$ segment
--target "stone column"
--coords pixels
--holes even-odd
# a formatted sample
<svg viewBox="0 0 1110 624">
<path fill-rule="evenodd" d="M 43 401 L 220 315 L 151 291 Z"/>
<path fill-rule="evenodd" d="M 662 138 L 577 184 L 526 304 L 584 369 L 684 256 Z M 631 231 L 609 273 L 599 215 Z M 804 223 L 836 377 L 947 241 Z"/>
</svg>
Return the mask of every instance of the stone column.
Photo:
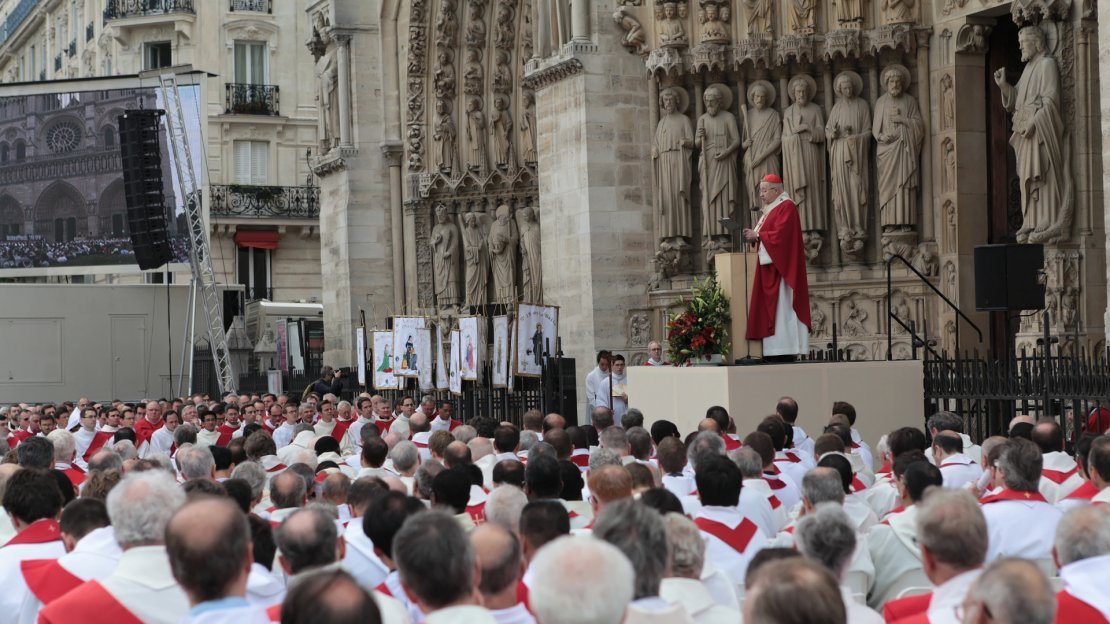
<svg viewBox="0 0 1110 624">
<path fill-rule="evenodd" d="M 350 35 L 345 35 L 337 35 L 338 51 L 338 83 L 340 115 L 340 146 L 347 147 L 352 146 L 351 127 L 351 88 Z"/>
<path fill-rule="evenodd" d="M 571 27 L 572 41 L 580 43 L 590 43 L 589 18 L 590 0 L 572 0 L 571 13 L 572 22 Z"/>
<path fill-rule="evenodd" d="M 914 33 L 917 37 L 917 61 L 918 101 L 924 124 L 924 137 L 920 161 L 921 172 L 920 185 L 922 190 L 921 205 L 922 209 L 921 230 L 921 242 L 931 242 L 935 240 L 935 228 L 936 208 L 933 204 L 932 163 L 932 138 L 931 129 L 932 125 L 929 62 L 929 42 L 930 32 L 926 30 L 919 30 Z"/>
<path fill-rule="evenodd" d="M 382 144 L 381 149 L 389 169 L 390 214 L 393 269 L 393 299 L 396 305 L 400 305 L 406 301 L 405 293 L 403 218 L 402 173 L 401 164 L 403 149 L 400 142 L 387 142 Z"/>
</svg>

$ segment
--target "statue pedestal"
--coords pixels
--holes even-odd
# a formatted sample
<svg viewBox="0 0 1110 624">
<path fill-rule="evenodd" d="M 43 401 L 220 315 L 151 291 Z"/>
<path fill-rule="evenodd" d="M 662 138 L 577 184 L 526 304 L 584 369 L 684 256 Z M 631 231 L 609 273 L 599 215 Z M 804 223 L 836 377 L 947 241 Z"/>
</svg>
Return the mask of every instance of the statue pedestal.
<svg viewBox="0 0 1110 624">
<path fill-rule="evenodd" d="M 728 359 L 729 364 L 742 357 L 762 358 L 762 340 L 747 340 L 746 331 L 748 322 L 749 302 L 752 285 L 758 265 L 758 254 L 753 251 L 745 253 L 722 253 L 714 257 L 718 283 L 730 303 L 731 324 L 730 328 L 731 348 Z"/>
</svg>

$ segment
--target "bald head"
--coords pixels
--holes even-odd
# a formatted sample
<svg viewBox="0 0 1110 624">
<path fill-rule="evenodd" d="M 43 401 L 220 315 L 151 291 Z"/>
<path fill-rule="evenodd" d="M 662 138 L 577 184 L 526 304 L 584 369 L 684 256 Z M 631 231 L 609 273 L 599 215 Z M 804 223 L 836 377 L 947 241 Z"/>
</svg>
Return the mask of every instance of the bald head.
<svg viewBox="0 0 1110 624">
<path fill-rule="evenodd" d="M 522 557 L 520 543 L 512 533 L 498 523 L 485 523 L 475 528 L 470 534 L 470 541 L 481 570 L 479 589 L 486 599 L 496 598 L 501 593 L 512 592 L 515 601 L 515 593 L 521 569 Z"/>
<path fill-rule="evenodd" d="M 566 419 L 558 413 L 550 413 L 545 416 L 543 423 L 543 429 L 546 431 L 553 429 L 565 429 L 566 425 Z"/>
<path fill-rule="evenodd" d="M 716 420 L 710 418 L 706 418 L 700 421 L 697 428 L 698 432 L 707 431 L 718 433 L 720 433 L 720 427 Z"/>
<path fill-rule="evenodd" d="M 275 537 L 281 556 L 281 564 L 287 575 L 296 574 L 307 569 L 329 565 L 343 558 L 343 543 L 338 538 L 337 528 L 334 519 L 319 509 L 311 507 L 294 512 L 285 519 L 277 530 Z"/>
<path fill-rule="evenodd" d="M 409 419 L 409 424 L 410 432 L 414 433 L 427 432 L 430 428 L 428 417 L 422 412 L 417 411 Z"/>
<path fill-rule="evenodd" d="M 628 471 L 622 466 L 604 465 L 590 472 L 588 484 L 591 495 L 597 502 L 599 507 L 620 499 L 632 497 L 632 478 Z"/>
<path fill-rule="evenodd" d="M 443 457 L 444 465 L 448 468 L 463 468 L 472 463 L 472 455 L 470 449 L 466 443 L 457 440 L 448 444 L 443 453 Z"/>
<path fill-rule="evenodd" d="M 246 584 L 253 558 L 248 521 L 245 515 L 227 498 L 205 497 L 183 506 L 171 519 L 166 528 L 166 548 L 174 577 L 188 595 L 192 605 L 228 597 L 241 597 L 245 595 Z"/>
<path fill-rule="evenodd" d="M 291 470 L 285 470 L 273 478 L 270 485 L 270 497 L 276 508 L 289 508 L 303 506 L 307 501 L 307 487 L 302 476 Z"/>
</svg>

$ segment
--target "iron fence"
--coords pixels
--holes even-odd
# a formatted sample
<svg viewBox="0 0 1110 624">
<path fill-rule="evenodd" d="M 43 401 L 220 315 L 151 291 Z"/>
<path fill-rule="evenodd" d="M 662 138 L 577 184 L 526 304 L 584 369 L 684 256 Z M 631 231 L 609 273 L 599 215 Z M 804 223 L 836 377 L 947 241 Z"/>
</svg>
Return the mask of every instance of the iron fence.
<svg viewBox="0 0 1110 624">
<path fill-rule="evenodd" d="M 320 191 L 318 187 L 310 186 L 265 186 L 243 185 L 211 185 L 210 190 L 211 203 L 210 212 L 212 216 L 222 217 L 275 218 L 318 219 L 320 212 Z"/>
<path fill-rule="evenodd" d="M 272 0 L 231 0 L 230 5 L 230 11 L 246 11 L 255 12 L 272 13 Z"/>
<path fill-rule="evenodd" d="M 225 83 L 225 114 L 247 114 L 252 115 L 275 116 L 279 115 L 279 100 L 280 90 L 278 85 L 274 85 L 239 83 Z"/>
<path fill-rule="evenodd" d="M 110 0 L 103 12 L 103 21 L 135 17 L 176 13 L 184 13 L 195 14 L 194 5 L 194 0 Z"/>
</svg>

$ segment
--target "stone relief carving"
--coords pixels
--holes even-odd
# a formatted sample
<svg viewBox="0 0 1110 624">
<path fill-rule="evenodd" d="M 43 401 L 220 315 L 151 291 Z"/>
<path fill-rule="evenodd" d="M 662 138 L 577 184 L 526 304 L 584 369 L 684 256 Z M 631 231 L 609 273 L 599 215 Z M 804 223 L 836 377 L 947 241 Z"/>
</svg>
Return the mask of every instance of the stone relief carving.
<svg viewBox="0 0 1110 624">
<path fill-rule="evenodd" d="M 511 303 L 516 301 L 516 284 L 515 279 L 516 251 L 518 243 L 518 234 L 512 219 L 511 211 L 508 205 L 502 204 L 496 209 L 495 220 L 491 226 L 488 237 L 488 246 L 491 262 L 496 303 Z"/>
<path fill-rule="evenodd" d="M 495 64 L 492 82 L 493 91 L 501 93 L 508 93 L 512 91 L 513 75 L 510 65 L 510 56 L 508 52 L 504 50 L 497 50 L 495 57 Z"/>
<path fill-rule="evenodd" d="M 436 304 L 440 307 L 453 308 L 459 305 L 458 272 L 460 264 L 459 228 L 451 221 L 446 205 L 440 204 L 435 207 L 436 225 L 432 227 L 431 237 L 432 247 L 434 251 L 432 266 L 433 266 Z"/>
<path fill-rule="evenodd" d="M 481 50 L 477 48 L 468 48 L 466 51 L 466 61 L 464 65 L 463 77 L 464 83 L 464 94 L 474 96 L 481 95 L 483 91 L 484 69 L 481 62 L 482 56 Z"/>
<path fill-rule="evenodd" d="M 512 116 L 508 109 L 508 98 L 499 95 L 494 98 L 494 109 L 491 113 L 489 121 L 492 131 L 493 139 L 493 165 L 499 168 L 515 168 L 513 153 L 512 131 L 513 125 Z"/>
<path fill-rule="evenodd" d="M 469 20 L 466 27 L 465 36 L 465 41 L 468 46 L 484 46 L 486 42 L 486 27 L 483 15 L 485 6 L 484 2 L 472 2 L 469 6 L 470 9 Z"/>
<path fill-rule="evenodd" d="M 828 336 L 827 316 L 817 302 L 811 300 L 810 305 L 811 325 L 811 329 L 810 333 L 812 338 L 824 338 Z"/>
<path fill-rule="evenodd" d="M 453 172 L 459 170 L 457 159 L 457 128 L 452 117 L 448 101 L 440 99 L 436 103 L 436 117 L 433 130 L 433 139 L 436 143 L 436 156 L 435 163 L 439 171 L 449 175 Z"/>
<path fill-rule="evenodd" d="M 790 80 L 788 90 L 793 102 L 783 113 L 782 149 L 785 190 L 798 207 L 805 242 L 807 258 L 811 261 L 817 257 L 823 243 L 823 233 L 827 228 L 826 212 L 825 155 L 825 124 L 821 108 L 811 101 L 816 93 L 816 81 L 807 74 L 800 74 Z"/>
<path fill-rule="evenodd" d="M 961 27 L 956 36 L 956 52 L 961 53 L 974 53 L 981 54 L 987 52 L 988 42 L 988 38 L 993 29 L 991 26 L 979 24 L 966 24 Z"/>
<path fill-rule="evenodd" d="M 816 0 L 789 0 L 789 28 L 791 32 L 798 34 L 811 34 L 815 32 L 816 28 Z"/>
<path fill-rule="evenodd" d="M 846 313 L 842 326 L 842 333 L 846 336 L 861 336 L 868 335 L 869 331 L 866 326 L 869 316 L 868 312 L 853 299 L 848 299 L 845 304 L 845 309 Z"/>
<path fill-rule="evenodd" d="M 646 55 L 647 51 L 646 34 L 640 22 L 633 16 L 626 12 L 625 7 L 621 6 L 612 15 L 614 21 L 625 33 L 622 37 L 621 42 L 624 47 L 634 54 Z"/>
<path fill-rule="evenodd" d="M 775 4 L 772 0 L 742 0 L 745 8 L 746 26 L 745 31 L 748 37 L 755 38 L 773 35 L 773 12 Z"/>
<path fill-rule="evenodd" d="M 320 108 L 320 118 L 322 122 L 322 132 L 319 142 L 321 156 L 339 143 L 340 136 L 339 119 L 340 112 L 339 99 L 339 81 L 337 51 L 334 46 L 326 52 L 316 61 L 316 73 L 318 81 L 318 93 L 317 98 Z M 320 34 L 325 47 L 331 43 L 330 36 L 325 33 Z"/>
<path fill-rule="evenodd" d="M 433 72 L 434 90 L 437 98 L 445 99 L 454 97 L 456 86 L 456 74 L 453 60 L 453 56 L 450 50 L 445 48 L 439 50 L 437 54 L 437 62 Z"/>
<path fill-rule="evenodd" d="M 670 48 L 685 48 L 690 43 L 682 20 L 678 16 L 678 7 L 676 2 L 666 2 L 659 5 L 657 3 L 656 21 L 658 25 L 659 41 L 660 46 Z"/>
<path fill-rule="evenodd" d="M 650 320 L 647 312 L 638 311 L 630 314 L 628 324 L 628 336 L 629 344 L 635 346 L 646 346 L 650 339 Z"/>
<path fill-rule="evenodd" d="M 849 29 L 858 29 L 862 27 L 863 20 L 864 2 L 867 0 L 838 0 L 835 4 L 836 8 L 835 14 L 836 22 L 840 28 Z"/>
<path fill-rule="evenodd" d="M 486 304 L 489 266 L 489 261 L 486 242 L 486 235 L 483 229 L 481 214 L 474 212 L 468 212 L 463 215 L 463 232 L 462 236 L 464 255 L 465 281 L 465 306 L 472 307 Z"/>
<path fill-rule="evenodd" d="M 912 23 L 916 18 L 916 0 L 882 0 L 880 7 L 880 20 L 882 24 L 895 24 Z"/>
<path fill-rule="evenodd" d="M 942 207 L 942 212 L 944 219 L 945 232 L 944 245 L 944 252 L 949 254 L 956 253 L 958 241 L 957 236 L 958 221 L 955 205 L 951 199 L 946 199 Z"/>
<path fill-rule="evenodd" d="M 847 59 L 854 57 L 859 57 L 861 48 L 861 37 L 859 29 L 849 29 L 842 25 L 840 30 L 832 31 L 825 34 L 825 47 L 824 58 L 827 63 L 839 58 Z"/>
<path fill-rule="evenodd" d="M 1045 33 L 1037 26 L 1028 26 L 1019 30 L 1019 41 L 1025 68 L 1015 88 L 1007 81 L 1004 69 L 997 70 L 994 78 L 1002 93 L 1003 105 L 1013 116 L 1013 133 L 1009 141 L 1016 154 L 1018 175 L 1021 180 L 1021 202 L 1023 221 L 1016 240 L 1022 243 L 1054 243 L 1069 237 L 1074 200 L 1069 143 L 1061 113 L 1061 94 L 1059 69 L 1054 58 L 1047 53 Z"/>
<path fill-rule="evenodd" d="M 908 299 L 904 294 L 900 294 L 897 299 L 893 302 L 892 311 L 895 317 L 907 326 L 911 326 L 914 321 L 910 304 Z M 908 332 L 898 323 L 892 320 L 891 323 L 891 331 L 896 334 L 904 334 Z"/>
<path fill-rule="evenodd" d="M 467 118 L 467 165 L 470 170 L 482 172 L 486 170 L 488 166 L 486 135 L 486 120 L 482 108 L 482 99 L 476 96 L 467 98 L 466 110 Z"/>
<path fill-rule="evenodd" d="M 924 275 L 928 277 L 937 276 L 939 268 L 937 254 L 934 243 L 925 242 L 919 245 L 910 265 Z"/>
<path fill-rule="evenodd" d="M 731 240 L 727 231 L 718 221 L 733 214 L 739 192 L 736 175 L 737 153 L 741 142 L 735 116 L 729 111 L 732 97 L 731 91 L 727 86 L 715 84 L 706 88 L 703 95 L 706 112 L 698 119 L 695 139 L 700 149 L 699 170 L 702 193 L 702 231 L 705 242 L 704 248 L 707 260 L 718 252 L 729 249 Z"/>
<path fill-rule="evenodd" d="M 944 0 L 944 3 L 941 8 L 940 11 L 942 15 L 948 15 L 957 10 L 962 9 L 966 6 L 968 0 Z"/>
<path fill-rule="evenodd" d="M 1073 0 L 1016 0 L 1010 5 L 1012 19 L 1018 25 L 1029 22 L 1036 23 L 1042 20 L 1061 19 L 1066 19 L 1073 3 Z"/>
<path fill-rule="evenodd" d="M 660 95 L 661 117 L 656 129 L 651 153 L 656 172 L 655 207 L 660 239 L 683 247 L 692 235 L 692 223 L 690 199 L 690 187 L 692 178 L 691 157 L 694 145 L 694 134 L 690 120 L 685 114 L 688 103 L 688 95 L 679 86 L 663 89 Z"/>
<path fill-rule="evenodd" d="M 747 97 L 751 109 L 741 108 L 744 123 L 743 134 L 743 163 L 750 203 L 747 207 L 752 210 L 759 210 L 762 204 L 758 194 L 759 182 L 768 174 L 781 174 L 781 145 L 782 124 L 780 114 L 772 107 L 776 94 L 772 85 L 763 79 L 755 82 L 748 88 Z"/>
<path fill-rule="evenodd" d="M 458 23 L 455 11 L 455 4 L 454 0 L 441 0 L 436 22 L 436 28 L 438 35 L 438 40 L 447 45 L 453 45 L 456 40 L 458 28 Z"/>
<path fill-rule="evenodd" d="M 917 197 L 919 182 L 919 155 L 924 136 L 924 122 L 916 100 L 904 90 L 910 85 L 910 72 L 904 66 L 896 64 L 883 69 L 880 81 L 887 91 L 876 101 L 873 130 L 878 146 L 876 152 L 876 167 L 879 196 L 879 213 L 884 232 L 911 232 L 917 221 Z"/>
<path fill-rule="evenodd" d="M 941 143 L 941 157 L 942 161 L 941 174 L 941 187 L 944 192 L 951 193 L 956 191 L 956 163 L 955 146 L 951 137 L 945 137 Z"/>
<path fill-rule="evenodd" d="M 541 238 L 540 227 L 537 221 L 535 210 L 531 207 L 525 207 L 517 211 L 521 257 L 521 265 L 522 301 L 528 303 L 541 304 L 543 300 L 542 277 Z"/>
<path fill-rule="evenodd" d="M 535 98 L 533 92 L 526 90 L 522 92 L 523 106 L 520 123 L 521 141 L 521 154 L 524 164 L 534 164 L 537 159 L 537 147 L 535 105 Z"/>
<path fill-rule="evenodd" d="M 727 44 L 730 40 L 730 29 L 728 23 L 730 15 L 729 5 L 724 3 L 719 4 L 712 1 L 702 0 L 700 14 L 702 29 L 700 43 L 708 43 Z"/>
<path fill-rule="evenodd" d="M 496 13 L 494 39 L 494 44 L 496 48 L 508 50 L 512 48 L 514 33 L 513 27 L 514 11 L 511 5 L 501 1 L 497 6 Z"/>
<path fill-rule="evenodd" d="M 842 252 L 848 261 L 860 261 L 868 234 L 869 212 L 869 163 L 872 120 L 867 102 L 859 97 L 863 85 L 861 77 L 854 72 L 846 71 L 837 75 L 833 82 L 834 90 L 839 97 L 831 112 L 825 127 L 829 153 L 833 211 Z"/>
<path fill-rule="evenodd" d="M 944 131 L 954 129 L 955 113 L 955 103 L 953 79 L 951 74 L 946 72 L 941 77 L 939 81 L 939 98 L 938 96 L 940 117 L 939 122 L 940 130 Z"/>
</svg>

